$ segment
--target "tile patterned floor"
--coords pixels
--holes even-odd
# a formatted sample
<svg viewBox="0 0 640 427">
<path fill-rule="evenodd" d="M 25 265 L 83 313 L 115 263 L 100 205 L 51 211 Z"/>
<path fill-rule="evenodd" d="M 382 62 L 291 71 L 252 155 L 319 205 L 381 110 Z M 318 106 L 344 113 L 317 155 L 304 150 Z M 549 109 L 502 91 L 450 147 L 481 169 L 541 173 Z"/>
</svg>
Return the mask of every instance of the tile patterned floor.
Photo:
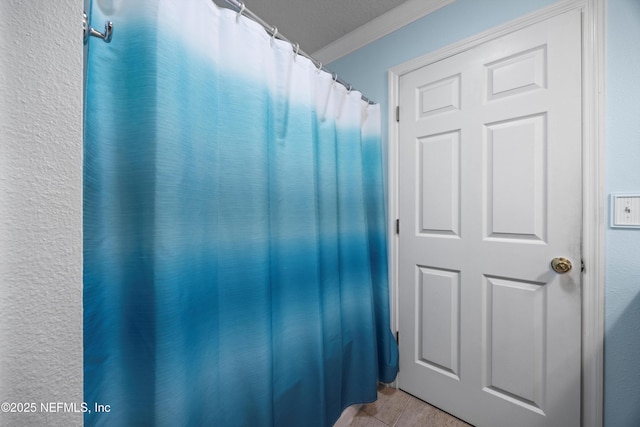
<svg viewBox="0 0 640 427">
<path fill-rule="evenodd" d="M 350 426 L 355 427 L 471 427 L 470 425 L 422 401 L 400 390 L 380 385 L 378 389 L 378 401 L 364 405 L 355 416 Z"/>
</svg>

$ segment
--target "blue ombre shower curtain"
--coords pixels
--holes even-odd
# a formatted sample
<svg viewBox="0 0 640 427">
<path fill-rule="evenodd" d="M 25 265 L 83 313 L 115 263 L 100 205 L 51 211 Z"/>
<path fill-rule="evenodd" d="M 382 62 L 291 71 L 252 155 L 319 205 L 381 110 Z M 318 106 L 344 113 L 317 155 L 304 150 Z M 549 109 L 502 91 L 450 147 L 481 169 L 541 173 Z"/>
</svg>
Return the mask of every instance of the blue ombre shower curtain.
<svg viewBox="0 0 640 427">
<path fill-rule="evenodd" d="M 349 92 L 303 57 L 295 57 L 291 45 L 271 38 L 257 23 L 205 0 L 93 0 L 90 21 L 95 28 L 108 19 L 115 23 L 112 43 L 90 39 L 86 91 L 84 171 L 84 331 L 86 426 L 331 426 L 347 405 L 376 400 L 376 381 L 392 382 L 397 372 L 397 349 L 390 333 L 379 105 L 366 105 L 357 91 Z M 95 412 L 95 403 L 107 407 L 109 412 Z"/>
</svg>

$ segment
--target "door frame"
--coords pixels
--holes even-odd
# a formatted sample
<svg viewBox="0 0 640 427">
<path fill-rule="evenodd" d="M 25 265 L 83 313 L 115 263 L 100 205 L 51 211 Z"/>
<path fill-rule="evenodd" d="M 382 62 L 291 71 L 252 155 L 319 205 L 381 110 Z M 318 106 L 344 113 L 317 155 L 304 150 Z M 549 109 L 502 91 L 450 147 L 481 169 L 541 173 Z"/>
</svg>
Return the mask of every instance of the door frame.
<svg viewBox="0 0 640 427">
<path fill-rule="evenodd" d="M 390 295 L 392 329 L 397 332 L 399 323 L 398 290 L 398 238 L 395 221 L 398 216 L 398 137 L 399 125 L 396 119 L 396 110 L 399 100 L 399 81 L 402 76 L 417 69 L 471 49 L 483 43 L 577 8 L 582 14 L 582 119 L 582 211 L 583 215 L 582 238 L 582 258 L 585 266 L 582 276 L 582 345 L 581 426 L 586 427 L 602 427 L 604 391 L 603 384 L 604 300 L 604 266 L 605 248 L 604 244 L 605 218 L 605 114 L 605 26 L 606 0 L 562 0 L 552 5 L 458 42 L 391 68 L 388 72 L 388 122 L 388 209 L 390 221 L 388 226 Z"/>
</svg>

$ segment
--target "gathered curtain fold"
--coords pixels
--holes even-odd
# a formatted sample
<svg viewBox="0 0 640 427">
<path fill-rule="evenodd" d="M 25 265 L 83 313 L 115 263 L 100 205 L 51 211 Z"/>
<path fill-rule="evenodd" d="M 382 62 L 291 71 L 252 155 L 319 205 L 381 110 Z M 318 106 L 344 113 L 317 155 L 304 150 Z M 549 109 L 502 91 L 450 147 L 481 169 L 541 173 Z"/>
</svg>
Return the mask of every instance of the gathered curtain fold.
<svg viewBox="0 0 640 427">
<path fill-rule="evenodd" d="M 376 381 L 392 382 L 397 372 L 397 349 L 390 330 L 379 105 L 364 104 L 358 91 L 349 92 L 305 58 L 294 55 L 290 44 L 271 38 L 260 25 L 206 0 L 92 1 L 92 22 L 114 21 L 114 35 L 110 44 L 92 38 L 88 51 L 85 114 L 84 185 L 84 330 L 85 402 L 109 405 L 109 413 L 85 412 L 85 425 L 331 426 L 348 405 L 376 400 Z"/>
</svg>

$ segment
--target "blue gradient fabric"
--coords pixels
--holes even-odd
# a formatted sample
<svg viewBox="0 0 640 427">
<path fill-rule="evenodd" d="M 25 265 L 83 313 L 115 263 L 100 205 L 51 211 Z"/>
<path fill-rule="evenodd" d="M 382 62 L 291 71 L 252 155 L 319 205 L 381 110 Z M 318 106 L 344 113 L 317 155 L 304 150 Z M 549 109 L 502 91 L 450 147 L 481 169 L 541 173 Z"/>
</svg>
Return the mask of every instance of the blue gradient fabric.
<svg viewBox="0 0 640 427">
<path fill-rule="evenodd" d="M 376 400 L 376 381 L 392 382 L 397 372 L 397 349 L 390 330 L 379 106 L 362 103 L 359 92 L 349 92 L 305 58 L 294 56 L 291 45 L 271 38 L 257 23 L 205 0 L 93 1 L 90 24 L 99 29 L 106 19 L 115 22 L 111 44 L 92 37 L 89 42 L 86 89 L 84 169 L 84 377 L 87 426 L 331 426 L 347 405 Z M 94 404 L 108 405 L 110 411 L 96 412 Z"/>
</svg>

